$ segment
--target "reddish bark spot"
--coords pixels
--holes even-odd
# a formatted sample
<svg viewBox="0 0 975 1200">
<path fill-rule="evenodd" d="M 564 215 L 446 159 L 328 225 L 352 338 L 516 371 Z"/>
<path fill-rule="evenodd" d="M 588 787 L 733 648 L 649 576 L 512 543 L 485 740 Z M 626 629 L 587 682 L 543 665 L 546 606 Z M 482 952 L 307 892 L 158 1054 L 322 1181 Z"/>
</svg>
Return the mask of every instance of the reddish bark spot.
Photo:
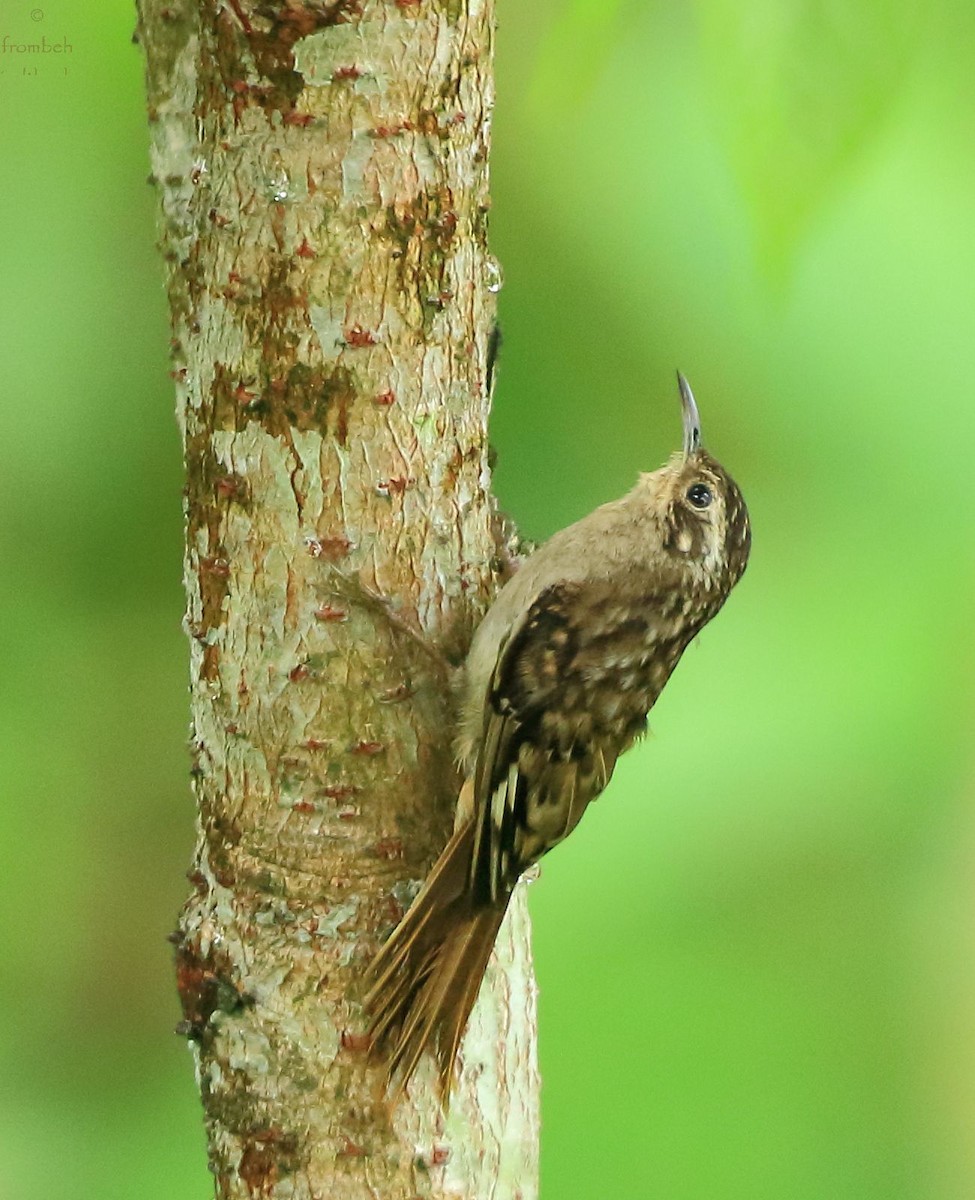
<svg viewBox="0 0 975 1200">
<path fill-rule="evenodd" d="M 357 323 L 345 331 L 345 340 L 348 346 L 352 348 L 362 348 L 374 346 L 378 343 L 374 334 Z"/>
<path fill-rule="evenodd" d="M 310 675 L 307 665 L 303 664 L 298 664 L 290 671 L 288 677 L 291 682 L 297 682 L 306 678 Z"/>
<path fill-rule="evenodd" d="M 199 561 L 200 569 L 207 574 L 215 577 L 219 579 L 225 579 L 229 577 L 230 573 L 230 567 L 227 559 L 216 557 L 201 557 Z"/>
<path fill-rule="evenodd" d="M 379 481 L 376 485 L 376 489 L 377 494 L 385 498 L 389 498 L 403 493 L 412 481 L 405 477 L 399 476 Z"/>
<path fill-rule="evenodd" d="M 214 489 L 217 496 L 222 499 L 233 500 L 241 498 L 246 492 L 246 484 L 239 476 L 218 476 L 214 482 Z"/>
<path fill-rule="evenodd" d="M 298 1138 L 276 1126 L 252 1129 L 241 1136 L 242 1151 L 238 1172 L 253 1199 L 271 1197 L 281 1176 L 292 1174 L 302 1165 L 298 1152 Z"/>
<path fill-rule="evenodd" d="M 358 793 L 360 789 L 356 786 L 351 784 L 332 784 L 324 787 L 320 790 L 322 795 L 334 800 L 345 800 Z"/>
<path fill-rule="evenodd" d="M 343 622 L 347 620 L 347 613 L 343 610 L 334 607 L 328 604 L 323 604 L 316 609 L 314 614 L 316 619 L 323 622 Z"/>
<path fill-rule="evenodd" d="M 187 872 L 186 877 L 196 890 L 201 892 L 205 892 L 207 888 L 207 881 L 205 876 L 197 867 Z"/>
<path fill-rule="evenodd" d="M 434 1167 L 445 1165 L 449 1161 L 450 1155 L 450 1151 L 448 1147 L 439 1145 L 433 1147 L 429 1159 L 429 1166 Z"/>
<path fill-rule="evenodd" d="M 381 124 L 374 127 L 369 131 L 369 136 L 378 139 L 385 139 L 415 131 L 415 124 L 410 119 L 404 119 L 391 125 Z"/>
<path fill-rule="evenodd" d="M 293 811 L 304 814 L 312 814 L 318 811 L 316 806 L 313 802 L 305 800 L 294 801 L 291 807 Z"/>
<path fill-rule="evenodd" d="M 335 559 L 345 556 L 351 548 L 352 544 L 349 539 L 339 536 L 334 536 L 323 538 L 306 538 L 306 544 L 309 554 L 315 558 L 322 558 Z"/>
<path fill-rule="evenodd" d="M 258 396 L 256 392 L 248 391 L 243 383 L 239 383 L 231 393 L 231 397 L 237 404 L 246 406 L 254 403 Z"/>
<path fill-rule="evenodd" d="M 363 73 L 360 68 L 354 65 L 350 65 L 337 68 L 333 73 L 332 78 L 335 82 L 343 81 L 354 81 L 360 78 Z"/>
<path fill-rule="evenodd" d="M 341 1145 L 337 1152 L 338 1157 L 364 1157 L 368 1152 L 359 1144 L 354 1142 L 347 1136 L 343 1136 Z"/>
<path fill-rule="evenodd" d="M 177 987 L 184 1015 L 179 1030 L 191 1038 L 197 1039 L 202 1036 L 215 1010 L 231 1012 L 240 1007 L 244 1000 L 234 982 L 235 971 L 229 956 L 212 947 L 205 955 L 200 953 L 199 945 L 182 940 L 175 953 Z"/>
<path fill-rule="evenodd" d="M 354 1033 L 347 1029 L 342 1029 L 340 1037 L 340 1044 L 342 1048 L 356 1053 L 363 1052 L 369 1049 L 371 1040 L 368 1034 L 358 1033 Z"/>
<path fill-rule="evenodd" d="M 307 237 L 304 237 L 302 242 L 295 252 L 297 256 L 305 258 L 313 258 L 316 256 L 316 252 L 307 239 Z"/>
<path fill-rule="evenodd" d="M 186 366 L 169 371 L 169 374 L 172 379 L 178 382 L 185 382 L 188 372 Z"/>
<path fill-rule="evenodd" d="M 405 851 L 402 840 L 398 838 L 384 838 L 375 843 L 372 849 L 375 856 L 381 858 L 388 860 L 403 859 Z"/>
<path fill-rule="evenodd" d="M 327 749 L 329 745 L 328 741 L 316 738 L 309 738 L 300 744 L 305 749 L 312 751 Z"/>
<path fill-rule="evenodd" d="M 307 113 L 301 113 L 294 110 L 290 110 L 284 114 L 283 120 L 283 124 L 305 128 L 314 119 L 313 114 Z"/>
<path fill-rule="evenodd" d="M 384 407 L 388 407 L 392 405 L 396 402 L 396 393 L 391 390 L 387 390 L 375 396 L 373 401 L 377 406 Z"/>
<path fill-rule="evenodd" d="M 382 743 L 375 741 L 360 740 L 351 749 L 351 753 L 361 756 L 368 757 L 373 757 L 383 752 L 385 748 Z"/>
</svg>

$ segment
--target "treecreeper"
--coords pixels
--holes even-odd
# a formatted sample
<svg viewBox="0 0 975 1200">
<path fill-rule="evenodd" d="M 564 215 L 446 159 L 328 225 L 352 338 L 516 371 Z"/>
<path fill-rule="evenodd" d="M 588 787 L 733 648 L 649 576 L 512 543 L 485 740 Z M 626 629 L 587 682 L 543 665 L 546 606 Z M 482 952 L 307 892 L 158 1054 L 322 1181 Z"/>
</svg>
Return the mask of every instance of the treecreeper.
<svg viewBox="0 0 975 1200">
<path fill-rule="evenodd" d="M 678 372 L 683 418 L 683 448 L 661 468 L 640 476 L 633 490 L 556 534 L 531 555 L 503 587 L 476 632 L 461 674 L 456 750 L 465 778 L 454 832 L 417 897 L 372 963 L 366 1009 L 370 1016 L 371 1054 L 386 1061 L 389 1083 L 399 1094 L 427 1049 L 436 1056 L 444 1101 L 448 1099 L 460 1043 L 513 889 L 520 876 L 575 828 L 590 802 L 605 789 L 619 757 L 645 731 L 648 714 L 689 643 L 717 613 L 744 572 L 750 551 L 750 521 L 739 487 L 702 445 L 699 412 L 689 385 Z"/>
</svg>

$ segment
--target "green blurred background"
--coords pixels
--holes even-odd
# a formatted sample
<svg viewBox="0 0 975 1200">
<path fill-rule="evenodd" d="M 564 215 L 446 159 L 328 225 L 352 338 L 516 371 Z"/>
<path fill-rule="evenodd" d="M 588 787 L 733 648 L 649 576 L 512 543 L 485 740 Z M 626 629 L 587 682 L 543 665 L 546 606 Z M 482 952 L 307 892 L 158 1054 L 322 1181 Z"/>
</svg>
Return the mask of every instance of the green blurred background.
<svg viewBox="0 0 975 1200">
<path fill-rule="evenodd" d="M 975 1193 L 975 830 L 972 716 L 975 495 L 972 478 L 975 275 L 975 8 L 933 0 L 500 1 L 492 240 L 505 269 L 503 358 L 493 424 L 499 496 L 528 534 L 543 536 L 624 490 L 677 444 L 674 366 L 689 374 L 702 408 L 707 442 L 738 476 L 753 512 L 753 564 L 723 615 L 689 652 L 653 716 L 653 737 L 623 761 L 612 787 L 532 887 L 544 1081 L 543 1196 L 726 1200 L 969 1200 Z M 211 1192 L 189 1055 L 170 1031 L 178 1016 L 167 945 L 191 848 L 180 578 L 180 466 L 148 167 L 139 56 L 131 4 L 2 3 L 0 35 L 66 37 L 74 51 L 25 75 L 22 62 L 0 55 L 0 323 L 3 351 L 0 457 L 0 821 L 3 966 L 0 976 L 0 1199 L 207 1200 Z"/>
</svg>

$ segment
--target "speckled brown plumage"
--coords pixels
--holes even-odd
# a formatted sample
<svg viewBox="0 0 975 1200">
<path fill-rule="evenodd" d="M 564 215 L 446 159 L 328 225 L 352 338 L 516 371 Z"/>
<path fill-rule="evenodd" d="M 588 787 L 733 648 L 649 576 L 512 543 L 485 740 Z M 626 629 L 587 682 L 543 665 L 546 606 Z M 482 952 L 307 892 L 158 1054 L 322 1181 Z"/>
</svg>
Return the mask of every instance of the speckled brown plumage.
<svg viewBox="0 0 975 1200">
<path fill-rule="evenodd" d="M 373 1046 L 403 1086 L 427 1047 L 437 1052 L 443 1089 L 447 1093 L 459 1044 L 512 889 L 522 873 L 575 828 L 589 803 L 606 787 L 618 758 L 645 729 L 647 715 L 688 644 L 721 607 L 746 567 L 750 546 L 749 516 L 736 483 L 701 446 L 697 408 L 683 378 L 684 451 L 655 473 L 642 475 L 631 492 L 555 535 L 534 554 L 505 585 L 477 631 L 463 671 L 457 749 L 467 780 L 460 801 L 456 831 L 412 907 L 376 958 L 367 1006 L 372 1015 Z"/>
</svg>

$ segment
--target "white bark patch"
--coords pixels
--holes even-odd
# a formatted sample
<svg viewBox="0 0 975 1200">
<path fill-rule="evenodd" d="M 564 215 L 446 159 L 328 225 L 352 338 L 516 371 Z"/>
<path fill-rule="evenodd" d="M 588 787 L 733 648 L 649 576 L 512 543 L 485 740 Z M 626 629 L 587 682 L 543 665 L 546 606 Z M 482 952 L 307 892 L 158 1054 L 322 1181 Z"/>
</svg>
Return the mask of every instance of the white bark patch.
<svg viewBox="0 0 975 1200">
<path fill-rule="evenodd" d="M 344 337 L 345 323 L 344 312 L 338 313 L 325 306 L 316 304 L 310 304 L 308 310 L 310 321 L 318 337 L 323 355 L 330 357 L 334 356 L 341 345 Z"/>
<path fill-rule="evenodd" d="M 157 179 L 168 182 L 162 193 L 162 214 L 164 221 L 170 223 L 169 236 L 175 251 L 185 257 L 195 232 L 188 220 L 188 203 L 193 191 L 191 179 L 195 155 L 198 151 L 198 141 L 192 116 L 197 85 L 198 39 L 191 36 L 175 64 L 171 93 L 157 105 L 155 121 L 151 122 L 150 159 L 153 172 Z"/>
<path fill-rule="evenodd" d="M 385 92 L 389 84 L 388 71 L 392 52 L 397 45 L 407 44 L 415 36 L 416 22 L 388 11 L 379 19 L 365 19 L 355 23 L 333 25 L 309 35 L 297 42 L 294 47 L 295 68 L 308 86 L 325 86 L 333 83 L 337 73 L 354 67 L 361 73 L 355 85 L 364 84 L 362 91 Z"/>
<path fill-rule="evenodd" d="M 358 901 L 354 900 L 343 904 L 337 905 L 326 914 L 318 918 L 317 929 L 319 934 L 335 938 L 339 936 L 340 927 L 354 918 L 358 912 L 359 906 Z"/>
<path fill-rule="evenodd" d="M 368 191 L 365 181 L 366 171 L 374 152 L 375 144 L 366 129 L 353 131 L 348 149 L 342 161 L 343 194 L 347 200 L 367 197 Z"/>
</svg>

